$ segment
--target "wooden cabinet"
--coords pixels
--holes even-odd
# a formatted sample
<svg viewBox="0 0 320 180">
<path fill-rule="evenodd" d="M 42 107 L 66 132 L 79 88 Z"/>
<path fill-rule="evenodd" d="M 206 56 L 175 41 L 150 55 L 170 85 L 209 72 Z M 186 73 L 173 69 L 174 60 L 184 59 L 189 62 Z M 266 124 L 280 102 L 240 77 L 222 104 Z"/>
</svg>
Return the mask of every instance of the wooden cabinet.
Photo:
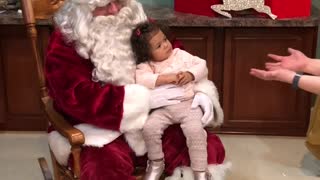
<svg viewBox="0 0 320 180">
<path fill-rule="evenodd" d="M 255 67 L 260 68 L 264 68 L 264 63 L 269 60 L 267 56 L 268 53 L 287 55 L 287 48 L 292 47 L 300 50 L 308 56 L 313 57 L 315 53 L 317 28 L 210 28 L 176 28 L 172 28 L 180 41 L 181 40 L 185 46 L 186 50 L 207 60 L 210 73 L 209 78 L 214 81 L 219 90 L 220 96 L 220 101 L 223 107 L 225 115 L 225 120 L 223 126 L 217 130 L 224 133 L 288 135 L 305 135 L 309 121 L 310 107 L 310 94 L 299 90 L 293 90 L 290 85 L 276 82 L 268 82 L 260 80 L 249 75 L 250 68 Z"/>
<path fill-rule="evenodd" d="M 225 113 L 225 121 L 222 127 L 214 130 L 223 133 L 255 134 L 290 135 L 304 135 L 308 126 L 310 110 L 310 94 L 299 90 L 293 90 L 290 85 L 274 82 L 268 82 L 257 79 L 248 74 L 251 67 L 263 68 L 265 62 L 269 60 L 266 54 L 271 53 L 286 55 L 288 46 L 299 49 L 309 56 L 314 58 L 317 38 L 317 27 L 282 27 L 274 28 L 266 27 L 262 28 L 204 27 L 171 27 L 178 40 L 182 41 L 186 50 L 195 55 L 207 60 L 209 71 L 209 77 L 217 86 L 220 96 L 220 101 Z M 27 39 L 25 29 L 21 24 L 14 26 L 0 26 L 0 130 L 45 130 L 47 122 L 41 109 L 40 98 L 35 64 L 31 56 L 31 48 Z M 40 45 L 44 50 L 48 43 L 50 28 L 46 26 L 38 26 L 41 39 Z"/>
<path fill-rule="evenodd" d="M 0 26 L 0 130 L 45 130 L 47 125 L 41 106 L 39 88 L 35 62 L 32 57 L 31 52 L 31 48 L 29 40 L 28 40 L 24 26 L 16 26 Z M 49 34 L 48 28 L 39 28 L 40 35 L 42 40 L 40 43 L 42 47 L 46 47 Z"/>
<path fill-rule="evenodd" d="M 249 75 L 250 68 L 254 67 L 263 68 L 266 61 L 270 60 L 266 55 L 269 53 L 288 55 L 287 48 L 290 47 L 298 49 L 304 52 L 307 56 L 312 57 L 315 51 L 314 44 L 316 40 L 314 36 L 317 32 L 311 28 L 248 28 L 239 28 L 235 29 L 227 29 L 225 33 L 225 42 L 223 76 L 223 106 L 225 114 L 225 121 L 222 130 L 230 132 L 261 134 L 298 135 L 304 135 L 306 131 L 309 119 L 310 107 L 310 94 L 306 93 L 301 90 L 293 90 L 288 84 L 262 81 Z"/>
</svg>

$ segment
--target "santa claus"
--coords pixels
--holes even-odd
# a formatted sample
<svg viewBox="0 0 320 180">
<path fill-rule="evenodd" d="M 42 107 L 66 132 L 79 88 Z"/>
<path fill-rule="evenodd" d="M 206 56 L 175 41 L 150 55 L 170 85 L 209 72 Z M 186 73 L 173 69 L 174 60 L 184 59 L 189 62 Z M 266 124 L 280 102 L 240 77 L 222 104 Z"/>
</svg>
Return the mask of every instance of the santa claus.
<svg viewBox="0 0 320 180">
<path fill-rule="evenodd" d="M 141 131 L 149 113 L 150 109 L 177 103 L 169 99 L 181 96 L 182 91 L 179 87 L 171 86 L 164 86 L 151 91 L 139 85 L 134 84 L 134 74 L 136 66 L 130 44 L 131 31 L 137 24 L 147 20 L 146 16 L 140 3 L 135 0 L 67 0 L 54 17 L 56 29 L 52 34 L 47 51 L 45 66 L 47 85 L 50 95 L 54 101 L 54 107 L 66 117 L 73 125 L 85 134 L 85 142 L 81 154 L 81 179 L 100 180 L 131 180 L 136 179 L 132 174 L 136 165 L 146 165 L 145 145 L 141 135 Z M 167 129 L 163 137 L 163 149 L 165 156 L 165 172 L 169 175 L 168 179 L 193 179 L 192 172 L 188 167 L 190 162 L 184 136 L 179 126 L 172 126 Z M 205 126 L 209 125 L 216 126 L 222 124 L 223 114 L 218 99 L 218 94 L 214 85 L 211 81 L 206 80 L 196 84 L 196 94 L 193 104 L 201 107 L 204 112 L 202 121 Z M 224 172 L 230 165 L 223 164 L 225 153 L 223 145 L 217 136 L 208 132 L 208 160 L 209 166 L 208 171 L 212 175 L 210 179 L 223 179 Z M 55 131 L 50 131 L 49 136 L 49 145 L 60 164 L 67 165 L 70 152 L 69 142 Z"/>
</svg>

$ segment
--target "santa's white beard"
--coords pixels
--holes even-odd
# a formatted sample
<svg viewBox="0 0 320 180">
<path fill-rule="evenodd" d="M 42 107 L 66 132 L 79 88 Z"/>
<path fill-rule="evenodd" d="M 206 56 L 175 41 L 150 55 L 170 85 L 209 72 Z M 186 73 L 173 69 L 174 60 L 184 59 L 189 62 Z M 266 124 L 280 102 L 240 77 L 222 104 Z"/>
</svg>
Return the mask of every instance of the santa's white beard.
<svg viewBox="0 0 320 180">
<path fill-rule="evenodd" d="M 133 11 L 130 9 L 125 7 L 115 16 L 98 16 L 93 19 L 89 26 L 89 31 L 85 41 L 81 41 L 87 43 L 81 45 L 86 46 L 90 58 L 95 67 L 92 73 L 92 79 L 95 81 L 100 81 L 104 83 L 111 83 L 117 85 L 122 85 L 131 84 L 135 82 L 134 78 L 135 74 L 136 65 L 130 42 L 130 38 L 132 33 L 132 29 L 139 23 L 146 21 L 146 17 L 143 11 L 137 16 L 138 12 Z M 81 49 L 85 49 L 82 47 L 78 48 L 79 53 L 81 56 Z"/>
</svg>

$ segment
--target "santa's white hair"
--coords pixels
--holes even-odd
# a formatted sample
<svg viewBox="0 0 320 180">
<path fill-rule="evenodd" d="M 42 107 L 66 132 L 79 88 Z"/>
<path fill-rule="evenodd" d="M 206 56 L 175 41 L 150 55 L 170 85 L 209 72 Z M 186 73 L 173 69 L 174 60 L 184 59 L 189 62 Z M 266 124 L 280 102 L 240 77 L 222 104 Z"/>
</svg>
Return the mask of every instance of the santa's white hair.
<svg viewBox="0 0 320 180">
<path fill-rule="evenodd" d="M 67 0 L 54 17 L 55 24 L 60 30 L 68 42 L 74 42 L 76 50 L 80 56 L 86 59 L 90 58 L 95 67 L 92 73 L 92 77 L 94 81 L 100 81 L 106 83 L 111 83 L 117 85 L 122 85 L 134 83 L 135 62 L 130 42 L 130 37 L 132 33 L 132 29 L 138 24 L 147 20 L 147 18 L 140 3 L 135 0 L 117 0 L 125 6 L 115 15 L 93 17 L 92 12 L 96 7 L 102 7 L 115 0 Z"/>
</svg>

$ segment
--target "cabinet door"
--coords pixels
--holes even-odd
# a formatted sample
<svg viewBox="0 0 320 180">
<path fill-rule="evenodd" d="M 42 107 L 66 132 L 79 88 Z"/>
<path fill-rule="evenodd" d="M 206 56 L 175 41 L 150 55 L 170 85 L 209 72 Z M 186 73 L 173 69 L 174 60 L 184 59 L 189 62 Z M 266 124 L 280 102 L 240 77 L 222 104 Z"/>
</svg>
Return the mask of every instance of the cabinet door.
<svg viewBox="0 0 320 180">
<path fill-rule="evenodd" d="M 40 91 L 35 61 L 32 56 L 31 51 L 31 46 L 24 26 L 0 26 L 0 102 L 0 130 L 46 130 L 47 123 L 41 107 L 40 96 Z M 39 33 L 41 41 L 44 45 L 39 46 L 46 47 L 49 32 L 47 28 L 39 28 Z"/>
<path fill-rule="evenodd" d="M 317 28 L 254 28 L 246 29 L 238 28 L 236 29 L 227 29 L 225 33 L 225 45 L 223 93 L 223 104 L 225 115 L 225 122 L 222 128 L 222 131 L 234 133 L 283 135 L 305 135 L 306 130 L 308 125 L 310 109 L 310 94 L 302 91 L 292 89 L 290 85 L 277 82 L 262 81 L 248 74 L 251 67 L 264 68 L 264 63 L 269 60 L 266 54 L 271 53 L 282 55 L 288 55 L 287 48 L 292 47 L 300 50 L 308 56 L 313 57 L 315 50 Z"/>
<path fill-rule="evenodd" d="M 6 114 L 5 109 L 6 109 L 5 106 L 5 85 L 4 87 L 5 82 L 4 82 L 5 80 L 3 62 L 3 57 L 1 56 L 2 52 L 3 48 L 4 49 L 1 45 L 2 45 L 1 40 L 0 38 L 0 131 L 5 125 Z"/>
</svg>

